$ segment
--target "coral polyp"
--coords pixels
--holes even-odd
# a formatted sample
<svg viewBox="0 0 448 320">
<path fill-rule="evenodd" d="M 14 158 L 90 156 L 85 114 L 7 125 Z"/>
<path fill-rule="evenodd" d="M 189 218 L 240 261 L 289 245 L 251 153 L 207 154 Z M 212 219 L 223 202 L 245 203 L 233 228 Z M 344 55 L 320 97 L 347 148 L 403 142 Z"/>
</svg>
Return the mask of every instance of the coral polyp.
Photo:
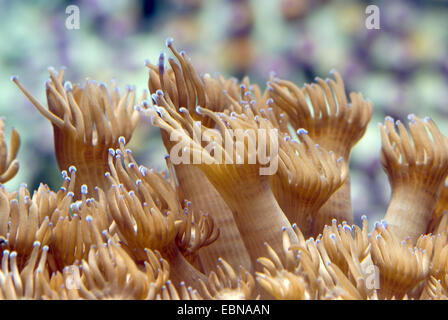
<svg viewBox="0 0 448 320">
<path fill-rule="evenodd" d="M 49 69 L 50 77 L 45 83 L 47 108 L 14 77 L 10 78 L 53 127 L 55 155 L 63 181 L 58 191 L 42 183 L 36 191 L 23 184 L 16 191 L 8 191 L 4 186 L 18 171 L 19 133 L 12 129 L 9 145 L 5 141 L 4 122 L 0 118 L 0 298 L 5 299 L 324 299 L 448 299 L 448 216 L 447 209 L 448 142 L 432 119 L 409 115 L 409 128 L 388 116 L 379 126 L 378 138 L 383 142 L 378 156 L 390 181 L 392 196 L 383 220 L 370 224 L 364 215 L 360 227 L 354 223 L 350 186 L 350 153 L 355 144 L 360 143 L 372 116 L 373 104 L 358 92 L 347 92 L 341 75 L 334 70 L 331 79 L 316 78 L 315 83 L 300 85 L 273 75 L 264 89 L 246 77 L 241 80 L 198 73 L 189 57 L 175 48 L 173 40 L 169 39 L 166 44 L 174 56 L 166 60 L 163 54 L 156 65 L 147 62 L 149 91 L 138 97 L 134 87 L 127 87 L 123 95 L 116 87 L 87 79 L 84 85 L 74 85 L 64 79 L 64 70 Z M 155 170 L 136 158 L 128 144 L 138 126 L 150 125 L 159 129 L 166 152 L 167 171 Z"/>
</svg>

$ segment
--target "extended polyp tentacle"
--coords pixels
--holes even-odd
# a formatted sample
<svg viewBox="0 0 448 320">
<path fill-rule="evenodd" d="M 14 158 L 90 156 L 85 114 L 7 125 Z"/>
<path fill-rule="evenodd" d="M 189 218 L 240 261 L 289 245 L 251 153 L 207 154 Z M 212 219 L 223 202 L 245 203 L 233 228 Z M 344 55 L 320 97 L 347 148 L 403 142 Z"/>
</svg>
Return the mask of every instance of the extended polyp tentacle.
<svg viewBox="0 0 448 320">
<path fill-rule="evenodd" d="M 55 152 L 60 170 L 66 170 L 73 165 L 78 169 L 78 177 L 74 191 L 76 199 L 80 198 L 79 190 L 81 186 L 85 184 L 90 195 L 95 196 L 94 190 L 97 186 L 105 190 L 109 188 L 108 181 L 104 175 L 108 171 L 108 148 L 116 149 L 118 137 L 123 136 L 128 142 L 138 122 L 140 112 L 134 110 L 135 96 L 135 89 L 128 86 L 125 93 L 121 98 L 116 86 L 110 93 L 104 83 L 99 84 L 93 80 L 87 80 L 84 88 L 67 82 L 62 86 L 62 74 L 57 74 L 50 68 L 50 78 L 46 83 L 46 89 L 48 109 L 44 108 L 19 82 L 15 76 L 12 80 L 40 112 L 53 124 Z M 146 98 L 145 92 L 142 99 Z"/>
<path fill-rule="evenodd" d="M 382 141 L 381 162 L 389 178 L 392 189 L 392 197 L 385 218 L 394 233 L 401 239 L 409 237 L 414 241 L 422 234 L 426 232 L 428 228 L 448 171 L 448 150 L 444 144 L 445 139 L 435 125 L 428 121 L 424 121 L 412 115 L 409 124 L 413 142 L 412 146 L 402 123 L 397 123 L 400 133 L 400 137 L 396 134 L 392 119 L 386 119 L 386 125 L 380 125 Z"/>
<path fill-rule="evenodd" d="M 317 145 L 310 139 L 306 130 L 302 129 L 298 131 L 298 137 L 299 141 L 292 140 L 290 137 L 285 135 L 280 141 L 280 157 L 282 165 L 280 165 L 277 174 L 271 178 L 271 185 L 274 193 L 279 204 L 291 223 L 296 223 L 302 232 L 307 238 L 311 236 L 317 236 L 314 227 L 315 222 L 322 223 L 319 219 L 317 213 L 319 209 L 332 193 L 336 191 L 344 182 L 347 176 L 347 170 L 344 163 L 337 160 L 325 150 Z"/>
<path fill-rule="evenodd" d="M 0 118 L 0 184 L 5 183 L 13 178 L 17 173 L 19 169 L 19 164 L 17 159 L 16 159 L 20 145 L 20 136 L 14 128 L 12 129 L 11 134 L 9 146 L 9 151 L 4 138 L 4 122 L 2 118 Z"/>
</svg>

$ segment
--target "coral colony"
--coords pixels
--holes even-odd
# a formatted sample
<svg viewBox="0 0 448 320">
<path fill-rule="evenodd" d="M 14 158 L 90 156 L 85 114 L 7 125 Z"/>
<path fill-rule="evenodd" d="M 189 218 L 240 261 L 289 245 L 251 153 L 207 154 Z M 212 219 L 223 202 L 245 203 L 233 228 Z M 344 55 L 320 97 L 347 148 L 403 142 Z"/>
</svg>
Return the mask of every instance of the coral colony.
<svg viewBox="0 0 448 320">
<path fill-rule="evenodd" d="M 61 188 L 54 191 L 42 183 L 36 191 L 24 185 L 9 193 L 4 186 L 18 171 L 19 134 L 13 130 L 8 144 L 4 142 L 4 120 L 0 120 L 0 242 L 1 248 L 0 297 L 6 299 L 446 299 L 448 295 L 448 169 L 448 142 L 431 119 L 410 115 L 408 127 L 388 116 L 378 127 L 382 139 L 381 162 L 391 184 L 392 197 L 384 219 L 368 229 L 367 217 L 363 217 L 361 226 L 354 225 L 350 189 L 349 161 L 351 150 L 363 136 L 372 115 L 373 105 L 357 92 L 346 93 L 343 80 L 336 70 L 329 79 L 316 78 L 315 83 L 300 86 L 272 75 L 264 90 L 246 78 L 241 81 L 220 76 L 198 75 L 185 52 L 178 52 L 170 38 L 166 43 L 173 56 L 167 59 L 161 54 L 158 64 L 144 63 L 149 70 L 148 94 L 138 95 L 132 86 L 121 93 L 114 87 L 88 79 L 82 86 L 64 80 L 64 70 L 49 69 L 50 77 L 45 83 L 47 106 L 42 105 L 21 83 L 15 75 L 11 79 L 34 106 L 53 126 L 55 154 L 63 180 Z M 166 151 L 167 172 L 157 172 L 138 163 L 126 146 L 142 117 L 150 117 L 153 125 L 159 128 Z"/>
</svg>

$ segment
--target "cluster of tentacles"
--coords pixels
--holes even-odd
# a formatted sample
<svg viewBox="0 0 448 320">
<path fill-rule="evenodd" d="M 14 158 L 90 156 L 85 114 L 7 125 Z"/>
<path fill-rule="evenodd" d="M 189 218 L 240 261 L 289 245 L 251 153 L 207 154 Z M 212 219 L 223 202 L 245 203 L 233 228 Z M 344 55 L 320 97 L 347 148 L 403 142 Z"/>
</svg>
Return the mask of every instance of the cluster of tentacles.
<svg viewBox="0 0 448 320">
<path fill-rule="evenodd" d="M 134 87 L 128 87 L 123 95 L 116 87 L 88 79 L 84 85 L 73 85 L 64 79 L 64 72 L 50 69 L 50 78 L 45 84 L 48 108 L 43 106 L 14 76 L 13 81 L 37 109 L 53 126 L 55 154 L 62 177 L 62 186 L 55 192 L 43 183 L 33 192 L 23 183 L 17 191 L 9 192 L 2 184 L 0 188 L 0 244 L 1 248 L 0 297 L 6 299 L 442 299 L 448 298 L 448 168 L 448 142 L 431 119 L 409 116 L 409 128 L 389 117 L 379 126 L 382 141 L 381 162 L 390 180 L 392 196 L 385 218 L 368 229 L 367 218 L 363 217 L 362 227 L 354 225 L 350 190 L 349 163 L 351 150 L 362 137 L 372 116 L 372 104 L 359 93 L 347 93 L 340 75 L 333 71 L 334 79 L 319 79 L 302 87 L 272 75 L 264 90 L 249 80 L 198 75 L 187 55 L 176 50 L 170 38 L 166 43 L 173 55 L 165 66 L 165 55 L 161 55 L 157 65 L 146 62 L 149 73 L 148 90 L 138 99 Z M 138 163 L 126 145 L 142 117 L 150 117 L 153 125 L 160 128 L 166 155 L 167 172 L 157 172 Z M 13 130 L 8 148 L 4 140 L 4 124 L 0 119 L 0 183 L 4 184 L 15 176 L 19 168 L 16 158 L 20 143 L 19 135 Z"/>
</svg>

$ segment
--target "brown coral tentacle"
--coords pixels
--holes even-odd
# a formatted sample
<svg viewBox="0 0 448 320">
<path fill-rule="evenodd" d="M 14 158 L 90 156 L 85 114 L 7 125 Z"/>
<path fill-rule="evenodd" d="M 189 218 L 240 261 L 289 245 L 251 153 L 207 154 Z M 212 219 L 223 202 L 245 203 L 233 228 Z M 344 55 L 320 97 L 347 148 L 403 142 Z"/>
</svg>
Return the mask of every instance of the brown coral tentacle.
<svg viewBox="0 0 448 320">
<path fill-rule="evenodd" d="M 381 157 L 381 163 L 389 178 L 392 190 L 392 196 L 386 213 L 385 219 L 395 234 L 401 239 L 409 237 L 414 241 L 427 230 L 434 210 L 448 172 L 448 150 L 446 140 L 432 120 L 428 119 L 423 120 L 411 114 L 409 126 L 413 143 L 404 126 L 400 121 L 395 122 L 392 118 L 387 118 L 384 125 L 380 124 L 382 142 Z"/>
</svg>

